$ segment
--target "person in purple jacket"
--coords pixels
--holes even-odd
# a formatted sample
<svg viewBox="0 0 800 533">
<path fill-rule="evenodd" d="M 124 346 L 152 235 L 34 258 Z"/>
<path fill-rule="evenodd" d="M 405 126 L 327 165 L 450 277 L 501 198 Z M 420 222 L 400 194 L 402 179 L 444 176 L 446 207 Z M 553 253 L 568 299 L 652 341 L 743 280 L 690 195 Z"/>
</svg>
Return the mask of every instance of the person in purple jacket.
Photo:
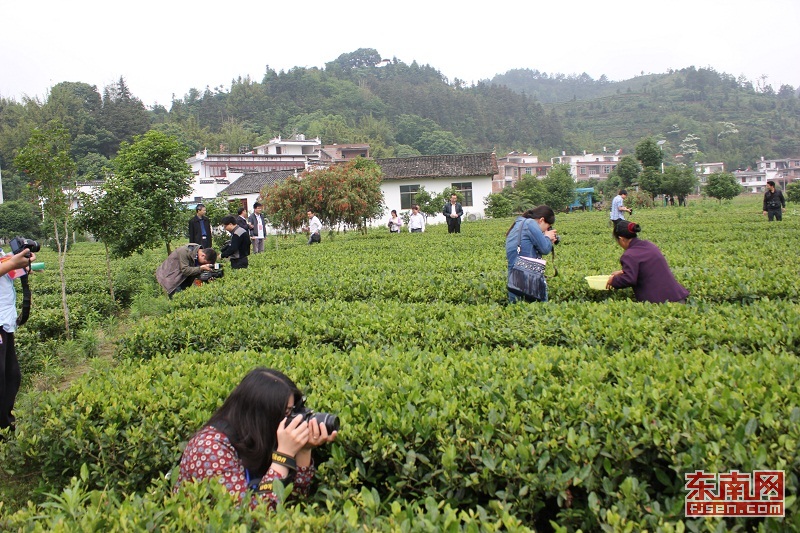
<svg viewBox="0 0 800 533">
<path fill-rule="evenodd" d="M 641 230 L 640 226 L 635 223 L 622 220 L 616 223 L 613 230 L 613 236 L 619 245 L 625 250 L 620 259 L 622 270 L 612 273 L 607 283 L 607 288 L 619 289 L 628 287 L 632 287 L 637 301 L 644 301 L 654 303 L 675 302 L 684 303 L 689 294 L 688 290 L 678 283 L 671 271 L 663 254 L 656 245 L 648 241 L 639 239 L 637 235 Z"/>
</svg>

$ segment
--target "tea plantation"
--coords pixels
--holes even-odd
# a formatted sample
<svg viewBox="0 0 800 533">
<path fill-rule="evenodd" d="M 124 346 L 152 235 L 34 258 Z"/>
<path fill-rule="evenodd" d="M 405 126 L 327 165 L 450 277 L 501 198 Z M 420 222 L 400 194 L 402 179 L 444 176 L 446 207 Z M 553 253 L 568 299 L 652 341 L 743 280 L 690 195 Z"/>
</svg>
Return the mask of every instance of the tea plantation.
<svg viewBox="0 0 800 533">
<path fill-rule="evenodd" d="M 506 305 L 504 236 L 511 219 L 463 223 L 461 235 L 448 235 L 444 226 L 430 226 L 425 234 L 390 235 L 382 227 L 367 234 L 324 235 L 322 244 L 308 247 L 303 237 L 271 240 L 245 271 L 226 271 L 224 279 L 185 291 L 168 303 L 151 276 L 160 259 L 158 252 L 114 264 L 118 302 L 124 308 L 157 301 L 152 314 L 138 312 L 117 341 L 112 364 L 98 360 L 66 386 L 22 395 L 16 435 L 0 446 L 0 463 L 6 475 L 36 480 L 28 501 L 2 502 L 0 531 L 284 530 L 419 531 L 799 531 L 800 419 L 800 213 L 790 207 L 783 222 L 768 224 L 760 213 L 760 197 L 720 205 L 715 202 L 635 212 L 644 238 L 660 246 L 678 280 L 692 292 L 688 304 L 636 304 L 630 291 L 591 291 L 582 278 L 618 270 L 621 250 L 611 238 L 607 212 L 559 214 L 555 225 L 562 237 L 554 259 L 560 275 L 550 278 L 550 303 Z M 311 408 L 340 414 L 342 430 L 337 441 L 314 457 L 319 468 L 312 496 L 306 500 L 290 499 L 275 512 L 238 508 L 216 484 L 201 484 L 173 495 L 171 487 L 182 447 L 246 373 L 257 364 L 280 368 L 306 392 Z M 785 518 L 687 519 L 684 515 L 684 472 L 786 471 Z M 108 295 L 102 244 L 77 244 L 70 254 L 69 298 L 77 328 L 117 308 Z M 34 279 L 34 314 L 20 337 L 24 354 L 62 334 L 60 287 L 53 257 L 53 268 Z"/>
</svg>

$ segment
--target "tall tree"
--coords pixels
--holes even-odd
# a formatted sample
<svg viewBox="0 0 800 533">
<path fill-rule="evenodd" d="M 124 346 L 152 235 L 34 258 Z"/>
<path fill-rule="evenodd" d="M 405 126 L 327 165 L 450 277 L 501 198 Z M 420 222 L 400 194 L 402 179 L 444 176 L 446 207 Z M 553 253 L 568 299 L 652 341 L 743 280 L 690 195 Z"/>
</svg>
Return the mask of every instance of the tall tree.
<svg viewBox="0 0 800 533">
<path fill-rule="evenodd" d="M 65 266 L 70 217 L 70 209 L 75 189 L 75 184 L 72 179 L 75 169 L 75 165 L 70 156 L 69 132 L 58 122 L 53 121 L 46 128 L 33 130 L 27 144 L 15 158 L 15 166 L 31 176 L 31 186 L 42 204 L 45 215 L 45 222 L 53 224 L 54 236 L 57 245 L 62 295 L 62 308 L 64 316 L 66 336 L 70 338 L 69 311 L 67 303 Z M 63 229 L 63 242 L 60 230 Z"/>
<path fill-rule="evenodd" d="M 132 226 L 124 241 L 119 243 L 118 251 L 123 257 L 164 243 L 167 254 L 171 253 L 171 241 L 183 235 L 184 227 L 183 210 L 180 200 L 191 193 L 192 172 L 186 161 L 189 154 L 185 146 L 175 138 L 154 130 L 135 137 L 132 145 L 123 141 L 115 162 L 115 174 L 121 181 L 123 186 L 133 193 L 127 198 L 119 200 L 124 203 L 119 207 L 129 212 L 138 210 L 145 215 L 136 220 L 127 220 Z"/>
<path fill-rule="evenodd" d="M 679 205 L 684 203 L 685 199 L 694 189 L 697 184 L 697 178 L 692 168 L 685 165 L 668 166 L 662 177 L 661 191 L 666 194 L 677 196 Z"/>
<path fill-rule="evenodd" d="M 42 235 L 42 229 L 41 212 L 36 205 L 28 201 L 19 199 L 21 200 L 5 201 L 0 205 L 0 239 L 9 240 L 17 236 L 21 236 L 33 239 L 41 239 Z"/>
<path fill-rule="evenodd" d="M 646 138 L 638 143 L 635 148 L 635 153 L 636 159 L 640 161 L 643 167 L 660 168 L 663 158 L 663 154 L 661 149 L 653 138 Z"/>
<path fill-rule="evenodd" d="M 662 174 L 655 167 L 645 166 L 639 177 L 639 185 L 642 190 L 647 192 L 653 200 L 658 195 L 662 193 Z"/>
<path fill-rule="evenodd" d="M 641 167 L 638 161 L 633 156 L 627 155 L 621 159 L 612 173 L 614 175 L 619 176 L 619 186 L 628 187 L 637 182 L 641 171 Z"/>
<path fill-rule="evenodd" d="M 129 189 L 121 179 L 111 174 L 101 186 L 95 189 L 90 193 L 79 193 L 78 200 L 79 207 L 75 216 L 75 223 L 78 228 L 91 234 L 103 243 L 105 251 L 107 280 L 112 301 L 116 302 L 111 267 L 111 255 L 124 255 L 116 250 L 126 239 L 125 235 L 136 223 L 137 219 L 147 215 L 142 211 L 132 213 L 127 209 L 123 210 L 128 199 L 136 193 Z"/>
<path fill-rule="evenodd" d="M 545 203 L 555 211 L 560 211 L 566 209 L 575 199 L 575 182 L 571 174 L 569 164 L 556 164 L 548 171 L 547 175 L 542 181 L 545 191 Z"/>
<path fill-rule="evenodd" d="M 383 196 L 380 186 L 381 173 L 380 168 L 374 161 L 358 158 L 345 164 L 340 164 L 324 169 L 303 173 L 300 179 L 290 178 L 267 189 L 261 193 L 265 200 L 265 210 L 273 223 L 287 229 L 295 229 L 304 222 L 306 210 L 310 210 L 316 213 L 322 222 L 331 227 L 349 227 L 364 231 L 370 219 L 380 216 L 383 211 Z"/>
<path fill-rule="evenodd" d="M 703 192 L 710 197 L 717 198 L 720 202 L 724 199 L 731 199 L 739 195 L 743 190 L 741 186 L 734 175 L 728 172 L 717 172 L 710 175 Z"/>
<path fill-rule="evenodd" d="M 110 158 L 116 150 L 120 142 L 129 141 L 136 135 L 144 134 L 149 128 L 150 120 L 146 109 L 142 101 L 132 95 L 123 77 L 117 82 L 104 88 L 101 116 L 102 127 L 113 134 L 114 144 L 108 147 L 112 153 L 103 153 Z"/>
</svg>

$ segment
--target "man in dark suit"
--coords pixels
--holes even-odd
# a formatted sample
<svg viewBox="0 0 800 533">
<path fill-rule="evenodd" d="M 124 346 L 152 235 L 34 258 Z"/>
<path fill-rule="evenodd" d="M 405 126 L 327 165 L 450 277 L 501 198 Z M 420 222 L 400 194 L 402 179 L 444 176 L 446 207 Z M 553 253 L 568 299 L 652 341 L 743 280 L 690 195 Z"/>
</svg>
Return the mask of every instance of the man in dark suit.
<svg viewBox="0 0 800 533">
<path fill-rule="evenodd" d="M 206 207 L 202 204 L 196 205 L 196 216 L 189 221 L 188 232 L 189 242 L 200 245 L 204 249 L 212 247 L 212 236 L 210 223 L 209 219 L 205 216 L 206 212 Z"/>
<path fill-rule="evenodd" d="M 457 200 L 457 194 L 452 194 L 448 203 L 443 207 L 443 213 L 447 220 L 448 228 L 448 233 L 460 233 L 461 218 L 463 214 L 462 205 Z"/>
<path fill-rule="evenodd" d="M 252 229 L 252 227 L 249 223 L 247 216 L 247 209 L 242 206 L 237 211 L 236 223 L 245 230 L 249 233 Z"/>
</svg>

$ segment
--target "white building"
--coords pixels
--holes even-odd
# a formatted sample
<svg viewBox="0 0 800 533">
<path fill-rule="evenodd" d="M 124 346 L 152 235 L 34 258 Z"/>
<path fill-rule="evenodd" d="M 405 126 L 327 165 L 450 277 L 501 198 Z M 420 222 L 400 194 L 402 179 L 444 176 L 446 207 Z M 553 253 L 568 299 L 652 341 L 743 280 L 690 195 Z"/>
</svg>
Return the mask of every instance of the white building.
<svg viewBox="0 0 800 533">
<path fill-rule="evenodd" d="M 296 134 L 288 139 L 283 139 L 279 136 L 270 140 L 269 143 L 255 147 L 253 153 L 260 155 L 283 156 L 301 157 L 307 160 L 316 160 L 323 145 L 319 137 L 307 141 L 303 134 Z"/>
<path fill-rule="evenodd" d="M 750 169 L 744 171 L 738 170 L 732 173 L 741 186 L 746 189 L 747 192 L 754 193 L 763 192 L 766 186 L 767 178 L 764 172 L 749 170 Z M 703 176 L 701 179 L 703 184 L 705 185 L 707 176 Z"/>
<path fill-rule="evenodd" d="M 421 186 L 432 195 L 440 193 L 446 188 L 451 187 L 459 191 L 463 196 L 464 221 L 472 221 L 484 217 L 484 200 L 492 191 L 492 179 L 498 172 L 496 157 L 494 153 L 479 153 L 475 154 L 441 155 L 382 159 L 376 160 L 382 171 L 382 180 L 381 187 L 387 209 L 384 215 L 377 223 L 382 225 L 388 222 L 391 210 L 408 211 L 415 202 L 414 196 Z M 445 222 L 445 217 L 441 213 L 428 219 L 428 223 Z"/>
<path fill-rule="evenodd" d="M 181 200 L 185 203 L 192 204 L 215 198 L 241 175 L 248 172 L 265 172 L 283 170 L 302 171 L 318 160 L 321 143 L 319 139 L 307 140 L 299 134 L 290 139 L 274 138 L 268 143 L 257 147 L 253 150 L 243 154 L 210 153 L 205 149 L 187 160 L 194 175 L 191 194 Z"/>
<path fill-rule="evenodd" d="M 758 171 L 763 172 L 765 176 L 765 181 L 774 181 L 779 188 L 785 190 L 786 185 L 796 180 L 800 179 L 800 158 L 775 159 L 769 160 L 762 157 L 757 164 Z"/>
<path fill-rule="evenodd" d="M 606 153 L 605 148 L 602 154 L 583 153 L 579 155 L 567 155 L 563 151 L 561 156 L 551 158 L 551 164 L 568 164 L 570 167 L 570 172 L 576 181 L 584 181 L 590 179 L 605 180 L 615 168 L 621 157 L 621 150 L 618 150 L 612 154 Z"/>
</svg>

